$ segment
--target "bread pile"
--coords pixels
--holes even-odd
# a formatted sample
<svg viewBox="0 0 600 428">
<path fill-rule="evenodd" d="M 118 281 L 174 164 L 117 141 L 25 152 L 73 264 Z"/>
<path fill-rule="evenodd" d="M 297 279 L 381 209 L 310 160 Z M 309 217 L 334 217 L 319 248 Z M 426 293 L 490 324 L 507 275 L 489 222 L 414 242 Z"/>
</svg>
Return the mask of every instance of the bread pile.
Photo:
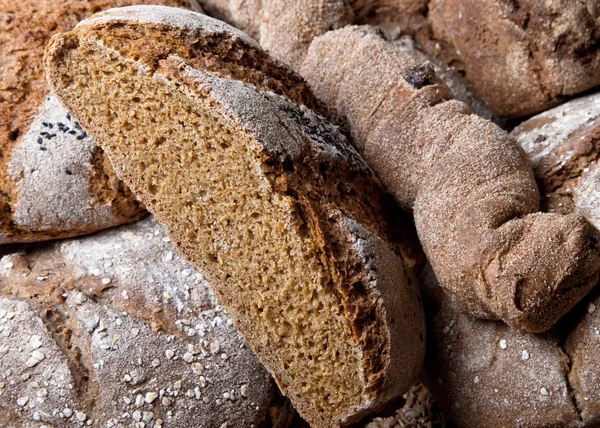
<svg viewBox="0 0 600 428">
<path fill-rule="evenodd" d="M 600 133 L 600 98 L 592 89 L 600 84 L 600 6 L 594 1 L 505 2 L 498 0 L 327 0 L 323 1 L 147 0 L 26 1 L 20 6 L 0 1 L 1 109 L 0 242 L 5 244 L 0 262 L 0 426 L 205 427 L 397 427 L 418 426 L 499 427 L 594 426 L 599 424 L 597 286 L 600 275 L 600 199 L 596 197 Z"/>
</svg>

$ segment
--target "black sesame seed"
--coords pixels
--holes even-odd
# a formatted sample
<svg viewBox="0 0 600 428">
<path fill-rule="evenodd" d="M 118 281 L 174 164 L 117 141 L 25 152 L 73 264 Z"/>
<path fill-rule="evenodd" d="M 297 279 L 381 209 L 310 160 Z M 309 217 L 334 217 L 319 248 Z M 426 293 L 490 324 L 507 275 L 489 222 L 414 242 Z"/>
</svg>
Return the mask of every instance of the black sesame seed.
<svg viewBox="0 0 600 428">
<path fill-rule="evenodd" d="M 72 175 L 72 171 L 68 169 L 65 169 L 65 173 L 68 175 Z"/>
<path fill-rule="evenodd" d="M 42 122 L 42 124 L 44 127 L 48 127 L 50 125 L 46 122 Z"/>
<path fill-rule="evenodd" d="M 37 139 L 37 143 L 40 144 L 44 143 L 43 142 L 43 138 L 41 137 L 40 137 Z"/>
<path fill-rule="evenodd" d="M 47 150 L 47 148 L 42 146 L 41 148 L 40 146 L 40 150 L 45 151 Z"/>
<path fill-rule="evenodd" d="M 76 131 L 75 130 L 71 130 L 70 132 L 69 130 L 69 134 L 74 135 L 76 134 Z"/>
<path fill-rule="evenodd" d="M 77 140 L 82 140 L 86 137 L 83 135 L 79 135 L 78 137 L 77 135 Z"/>
<path fill-rule="evenodd" d="M 50 138 L 54 138 L 58 135 L 56 134 L 52 134 L 48 137 Z"/>
<path fill-rule="evenodd" d="M 76 129 L 81 129 L 81 127 L 79 123 L 77 122 L 75 122 L 74 125 Z"/>
<path fill-rule="evenodd" d="M 59 128 L 64 128 L 65 126 L 63 123 L 59 122 L 57 124 Z"/>
<path fill-rule="evenodd" d="M 67 116 L 67 120 L 71 120 L 71 115 L 67 113 L 66 118 Z"/>
<path fill-rule="evenodd" d="M 67 133 L 70 129 L 69 127 L 65 127 L 65 128 L 61 130 L 65 133 Z"/>
<path fill-rule="evenodd" d="M 48 136 L 50 134 L 46 132 L 41 132 L 40 135 L 44 136 Z"/>
<path fill-rule="evenodd" d="M 53 124 L 51 123 L 49 123 L 49 127 L 52 129 L 53 128 Z"/>
<path fill-rule="evenodd" d="M 84 133 L 82 134 L 84 138 L 88 137 L 88 134 L 86 132 L 82 132 Z"/>
</svg>

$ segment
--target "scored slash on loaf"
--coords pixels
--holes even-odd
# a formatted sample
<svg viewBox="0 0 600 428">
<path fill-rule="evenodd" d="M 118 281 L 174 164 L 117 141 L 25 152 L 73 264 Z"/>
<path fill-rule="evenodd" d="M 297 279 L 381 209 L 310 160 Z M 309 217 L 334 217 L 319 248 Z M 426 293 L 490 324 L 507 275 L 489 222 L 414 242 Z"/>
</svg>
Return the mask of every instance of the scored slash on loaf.
<svg viewBox="0 0 600 428">
<path fill-rule="evenodd" d="M 416 282 L 393 246 L 396 209 L 376 177 L 335 126 L 305 107 L 315 103 L 301 78 L 267 54 L 246 35 L 218 21 L 186 11 L 161 7 L 133 7 L 109 10 L 81 23 L 71 32 L 55 36 L 47 47 L 46 70 L 53 90 L 105 150 L 120 176 L 167 230 L 181 252 L 205 273 L 223 305 L 300 414 L 314 427 L 333 427 L 353 423 L 405 392 L 415 380 L 421 366 L 425 341 L 422 308 Z"/>
</svg>

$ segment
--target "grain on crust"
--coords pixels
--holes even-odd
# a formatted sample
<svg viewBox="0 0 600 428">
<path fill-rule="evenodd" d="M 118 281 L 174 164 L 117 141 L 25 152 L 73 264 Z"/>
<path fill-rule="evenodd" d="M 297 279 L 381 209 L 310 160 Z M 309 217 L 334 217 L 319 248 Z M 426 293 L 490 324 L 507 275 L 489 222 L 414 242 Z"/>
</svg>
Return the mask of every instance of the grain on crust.
<svg viewBox="0 0 600 428">
<path fill-rule="evenodd" d="M 203 276 L 181 258 L 163 229 L 149 217 L 136 223 L 84 238 L 63 241 L 2 257 L 0 268 L 0 327 L 3 337 L 0 364 L 2 392 L 0 399 L 3 421 L 14 427 L 27 425 L 78 426 L 90 423 L 94 426 L 113 427 L 134 425 L 138 422 L 183 428 L 195 425 L 210 427 L 233 426 L 242 427 L 257 426 L 264 418 L 273 396 L 272 381 L 241 335 L 234 329 L 231 319 L 219 304 Z"/>
<path fill-rule="evenodd" d="M 582 427 L 578 411 L 571 396 L 572 392 L 568 378 L 570 358 L 561 348 L 561 337 L 555 332 L 548 332 L 541 335 L 521 333 L 502 323 L 475 319 L 459 312 L 449 298 L 444 298 L 439 310 L 428 322 L 429 340 L 425 371 L 429 388 L 446 416 L 458 426 L 467 428 L 534 427 Z M 428 284 L 429 289 L 434 289 L 436 284 Z"/>
<path fill-rule="evenodd" d="M 583 216 L 574 213 L 565 215 L 539 213 L 539 192 L 526 156 L 518 145 L 508 134 L 492 123 L 474 115 L 466 105 L 453 99 L 450 91 L 436 76 L 431 64 L 418 62 L 387 43 L 373 27 L 346 27 L 316 38 L 311 45 L 307 58 L 300 70 L 318 97 L 326 103 L 332 119 L 348 128 L 358 149 L 402 207 L 413 210 L 421 243 L 442 285 L 463 310 L 479 317 L 503 320 L 517 329 L 540 332 L 546 330 L 579 301 L 597 281 L 600 268 L 599 233 Z"/>
<path fill-rule="evenodd" d="M 145 211 L 125 186 L 117 180 L 109 164 L 104 163 L 102 152 L 89 139 L 85 140 L 90 149 L 70 149 L 83 134 L 83 130 L 75 128 L 62 107 L 52 98 L 46 82 L 42 63 L 44 48 L 53 34 L 71 29 L 82 19 L 107 8 L 142 3 L 156 3 L 174 6 L 189 6 L 188 0 L 91 0 L 87 1 L 67 0 L 0 0 L 0 56 L 3 62 L 0 83 L 0 243 L 39 241 L 88 233 L 138 219 Z M 66 126 L 61 130 L 57 128 L 59 122 Z M 54 127 L 45 130 L 44 123 Z"/>
<path fill-rule="evenodd" d="M 417 377 L 423 354 L 422 308 L 413 278 L 392 246 L 392 203 L 367 165 L 336 128 L 306 107 L 280 95 L 260 90 L 270 71 L 248 66 L 255 74 L 232 75 L 225 59 L 213 66 L 186 55 L 190 40 L 209 58 L 221 45 L 204 43 L 207 38 L 231 40 L 235 31 L 200 15 L 162 7 L 113 9 L 79 25 L 73 32 L 54 37 L 47 50 L 47 71 L 54 90 L 108 153 L 121 177 L 169 231 L 181 252 L 206 273 L 219 298 L 273 376 L 303 417 L 316 427 L 342 426 L 356 421 L 407 390 Z M 168 51 L 168 55 L 136 55 L 135 35 L 154 31 L 166 34 L 162 41 L 150 44 L 159 51 L 181 40 L 185 48 Z M 253 45 L 236 45 L 240 57 L 257 51 Z M 121 26 L 127 37 L 119 38 L 119 32 L 104 30 Z M 278 62 L 273 72 L 288 70 Z M 280 82 L 295 75 L 291 72 L 281 75 Z"/>
</svg>

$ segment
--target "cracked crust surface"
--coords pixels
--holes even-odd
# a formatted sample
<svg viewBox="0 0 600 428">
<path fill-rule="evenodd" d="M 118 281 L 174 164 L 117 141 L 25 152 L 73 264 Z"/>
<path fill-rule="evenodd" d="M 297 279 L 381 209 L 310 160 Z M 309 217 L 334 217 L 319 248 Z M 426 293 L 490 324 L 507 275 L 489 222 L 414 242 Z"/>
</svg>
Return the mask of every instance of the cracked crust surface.
<svg viewBox="0 0 600 428">
<path fill-rule="evenodd" d="M 142 422 L 150 426 L 188 427 L 194 425 L 210 427 L 232 426 L 241 427 L 257 426 L 264 418 L 273 396 L 272 381 L 241 335 L 234 329 L 231 319 L 216 300 L 203 276 L 182 259 L 162 228 L 150 216 L 139 222 L 85 238 L 69 240 L 6 256 L 0 261 L 0 356 L 0 413 L 4 426 L 80 426 L 123 427 Z"/>
<path fill-rule="evenodd" d="M 424 44 L 430 54 L 438 56 L 442 61 L 464 71 L 466 77 L 475 87 L 479 95 L 497 115 L 505 117 L 521 117 L 540 112 L 600 84 L 600 50 L 598 44 L 600 33 L 600 12 L 595 0 L 554 0 L 545 2 L 521 0 L 510 1 L 444 0 L 430 0 L 427 18 L 432 28 L 432 38 L 444 47 L 439 50 L 432 49 L 434 42 Z"/>
<path fill-rule="evenodd" d="M 542 195 L 541 203 L 543 211 L 566 213 L 576 210 L 584 214 L 596 227 L 600 229 L 600 169 L 597 164 L 600 157 L 600 94 L 592 94 L 568 102 L 535 116 L 519 125 L 512 133 L 530 158 Z"/>
<path fill-rule="evenodd" d="M 82 19 L 106 8 L 148 2 L 140 0 L 96 0 L 84 1 L 26 0 L 22 1 L 0 0 L 0 55 L 3 59 L 0 81 L 0 243 L 38 241 L 89 233 L 138 219 L 145 211 L 125 186 L 115 176 L 109 163 L 105 161 L 102 153 L 75 123 L 50 93 L 44 75 L 42 61 L 44 48 L 53 34 L 71 29 Z M 149 2 L 179 6 L 190 6 L 188 0 L 155 0 Z M 82 139 L 85 144 L 74 149 Z"/>
</svg>

